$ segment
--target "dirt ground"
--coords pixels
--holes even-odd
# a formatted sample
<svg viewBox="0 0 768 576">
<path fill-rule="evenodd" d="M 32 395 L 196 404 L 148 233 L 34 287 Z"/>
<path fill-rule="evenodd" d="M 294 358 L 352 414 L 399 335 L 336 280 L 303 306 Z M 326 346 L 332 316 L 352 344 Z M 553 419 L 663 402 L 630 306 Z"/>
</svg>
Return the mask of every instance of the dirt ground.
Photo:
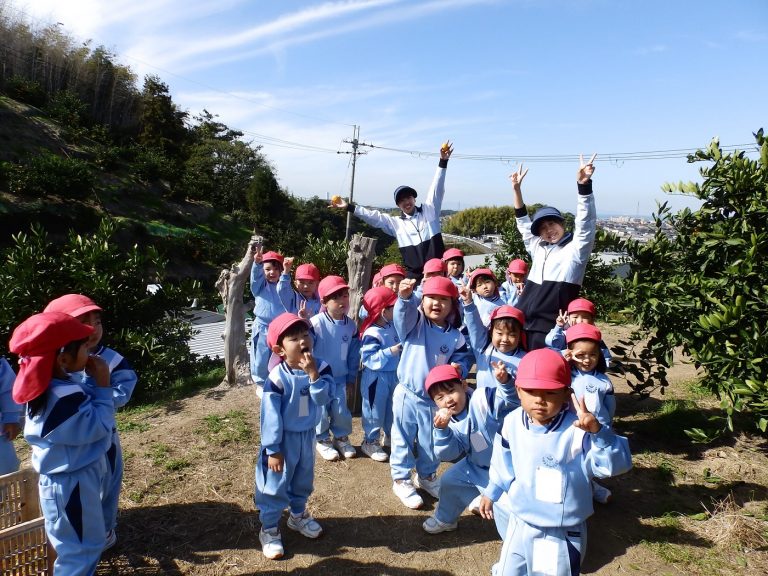
<svg viewBox="0 0 768 576">
<path fill-rule="evenodd" d="M 407 510 L 392 493 L 389 467 L 360 455 L 354 459 L 332 463 L 317 458 L 314 493 L 309 508 L 325 529 L 324 535 L 314 542 L 282 526 L 286 556 L 278 562 L 263 558 L 258 540 L 259 520 L 252 503 L 254 462 L 258 441 L 258 402 L 253 387 L 225 388 L 216 387 L 176 403 L 126 411 L 119 418 L 126 468 L 118 531 L 119 545 L 103 557 L 98 575 L 236 575 L 259 574 L 328 575 L 346 574 L 407 576 L 415 573 L 434 576 L 489 574 L 502 546 L 493 524 L 465 512 L 455 532 L 436 535 L 425 534 L 420 525 L 435 508 L 435 501 L 425 496 L 426 508 L 416 511 Z M 611 505 L 598 505 L 589 523 L 589 548 L 582 572 L 597 575 L 634 574 L 768 574 L 768 447 L 761 437 L 742 435 L 726 438 L 702 448 L 690 443 L 681 428 L 701 425 L 713 411 L 714 401 L 695 394 L 693 367 L 678 363 L 671 373 L 673 383 L 664 396 L 655 395 L 642 401 L 628 394 L 629 389 L 616 378 L 618 408 L 615 429 L 629 438 L 634 456 L 634 469 L 626 475 L 603 481 L 615 494 Z M 355 416 L 353 440 L 359 446 L 361 439 L 360 418 Z M 621 329 L 604 330 L 608 344 L 613 345 Z"/>
</svg>

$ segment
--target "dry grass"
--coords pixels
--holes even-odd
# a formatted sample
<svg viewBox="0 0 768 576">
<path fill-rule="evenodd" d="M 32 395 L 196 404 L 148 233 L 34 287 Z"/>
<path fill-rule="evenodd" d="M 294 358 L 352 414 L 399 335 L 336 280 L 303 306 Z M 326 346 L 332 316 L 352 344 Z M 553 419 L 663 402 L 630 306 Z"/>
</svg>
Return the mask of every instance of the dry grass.
<svg viewBox="0 0 768 576">
<path fill-rule="evenodd" d="M 690 529 L 713 543 L 714 547 L 725 550 L 752 551 L 768 549 L 768 523 L 764 517 L 758 517 L 747 512 L 745 508 L 739 505 L 731 492 L 724 498 L 714 503 L 710 508 L 704 507 L 708 517 L 705 521 L 695 522 L 690 522 Z"/>
</svg>

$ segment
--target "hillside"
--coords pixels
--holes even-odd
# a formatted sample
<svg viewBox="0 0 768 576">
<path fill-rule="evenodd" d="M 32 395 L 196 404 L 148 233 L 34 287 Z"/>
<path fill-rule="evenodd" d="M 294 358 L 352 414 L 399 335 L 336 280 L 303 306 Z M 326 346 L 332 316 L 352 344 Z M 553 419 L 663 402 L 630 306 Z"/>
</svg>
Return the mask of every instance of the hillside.
<svg viewBox="0 0 768 576">
<path fill-rule="evenodd" d="M 10 190 L 7 181 L 0 180 L 0 247 L 8 245 L 12 234 L 28 230 L 32 224 L 38 223 L 55 239 L 73 229 L 84 235 L 94 229 L 102 218 L 110 216 L 123 224 L 118 240 L 122 245 L 157 245 L 170 261 L 168 273 L 171 277 L 209 278 L 216 274 L 218 266 L 233 260 L 252 231 L 206 203 L 172 199 L 161 182 L 147 183 L 138 178 L 136 168 L 130 161 L 119 159 L 111 169 L 102 169 L 99 165 L 98 143 L 86 141 L 75 144 L 66 138 L 66 131 L 36 108 L 0 95 L 0 162 L 17 162 L 40 156 L 48 152 L 64 157 L 80 159 L 87 163 L 94 175 L 93 188 L 76 198 L 47 194 L 31 196 L 20 195 Z"/>
</svg>

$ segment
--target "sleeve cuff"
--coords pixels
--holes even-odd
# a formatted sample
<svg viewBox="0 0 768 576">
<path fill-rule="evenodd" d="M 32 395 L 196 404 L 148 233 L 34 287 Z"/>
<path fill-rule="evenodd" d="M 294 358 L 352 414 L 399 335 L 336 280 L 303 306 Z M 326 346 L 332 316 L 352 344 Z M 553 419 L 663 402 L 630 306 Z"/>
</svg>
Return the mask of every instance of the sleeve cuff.
<svg viewBox="0 0 768 576">
<path fill-rule="evenodd" d="M 583 184 L 579 183 L 577 183 L 578 187 L 578 191 L 579 195 L 588 195 L 592 194 L 593 190 L 592 189 L 592 180 L 590 179 L 587 183 Z"/>
<path fill-rule="evenodd" d="M 515 217 L 518 218 L 522 218 L 528 215 L 527 208 L 523 207 L 524 208 L 515 208 Z"/>
<path fill-rule="evenodd" d="M 352 213 L 356 212 L 355 211 L 356 204 L 351 202 L 347 205 L 346 209 L 348 212 Z"/>
<path fill-rule="evenodd" d="M 487 497 L 493 502 L 497 502 L 501 497 L 503 493 L 503 489 L 499 487 L 494 484 L 489 483 L 485 489 L 484 494 Z"/>
<path fill-rule="evenodd" d="M 439 167 L 442 168 L 447 168 L 448 163 L 448 159 L 440 159 L 439 162 Z"/>
<path fill-rule="evenodd" d="M 595 434 L 591 434 L 592 442 L 596 447 L 604 449 L 610 447 L 613 441 L 615 435 L 611 428 L 603 425 L 599 431 Z"/>
</svg>

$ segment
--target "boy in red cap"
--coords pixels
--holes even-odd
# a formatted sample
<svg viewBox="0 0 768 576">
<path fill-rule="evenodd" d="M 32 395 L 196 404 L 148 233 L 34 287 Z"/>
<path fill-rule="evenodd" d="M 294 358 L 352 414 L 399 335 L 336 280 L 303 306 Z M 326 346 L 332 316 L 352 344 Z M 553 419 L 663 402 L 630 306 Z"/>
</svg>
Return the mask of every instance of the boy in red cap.
<svg viewBox="0 0 768 576">
<path fill-rule="evenodd" d="M 363 367 L 360 387 L 362 400 L 362 422 L 364 437 L 361 450 L 374 461 L 387 462 L 388 456 L 380 443 L 388 444 L 392 425 L 392 401 L 394 390 L 397 384 L 397 368 L 402 349 L 393 324 L 393 310 L 397 297 L 388 287 L 380 286 L 367 291 L 363 298 L 363 306 L 367 312 L 366 318 L 361 327 L 361 360 Z"/>
<path fill-rule="evenodd" d="M 453 365 L 440 365 L 431 369 L 425 382 L 425 389 L 438 408 L 433 420 L 434 427 L 433 436 L 436 456 L 441 460 L 455 462 L 440 478 L 439 502 L 434 514 L 423 523 L 423 530 L 432 534 L 455 530 L 462 511 L 473 502 L 480 499 L 480 495 L 487 485 L 493 442 L 504 416 L 519 405 L 514 389 L 514 380 L 506 373 L 503 362 L 494 367 L 498 379 L 505 381 L 497 388 L 487 388 L 472 392 Z M 495 507 L 498 532 L 503 537 L 506 527 L 506 502 Z"/>
<path fill-rule="evenodd" d="M 555 326 L 550 330 L 545 339 L 546 345 L 557 350 L 565 350 L 567 346 L 567 331 L 572 327 L 581 324 L 595 325 L 596 313 L 595 305 L 590 301 L 584 298 L 577 298 L 569 303 L 566 311 L 559 311 Z M 607 368 L 610 364 L 612 356 L 606 344 L 602 342 L 600 342 L 601 350 Z"/>
<path fill-rule="evenodd" d="M 381 279 L 381 283 L 388 288 L 394 293 L 396 294 L 399 288 L 400 282 L 406 277 L 406 272 L 404 268 L 398 264 L 394 263 L 390 263 L 383 266 L 379 272 Z"/>
<path fill-rule="evenodd" d="M 414 295 L 420 300 L 422 295 L 422 287 L 424 282 L 430 278 L 437 276 L 446 276 L 445 266 L 442 260 L 438 258 L 429 259 L 424 265 L 423 272 L 423 278 L 414 291 Z"/>
<path fill-rule="evenodd" d="M 580 323 L 570 327 L 566 332 L 567 350 L 564 355 L 570 362 L 572 369 L 572 389 L 577 398 L 584 399 L 586 407 L 597 418 L 601 425 L 610 427 L 615 413 L 616 403 L 612 382 L 606 373 L 607 364 L 601 349 L 602 337 L 600 330 L 594 325 L 587 323 Z M 607 504 L 612 498 L 611 491 L 594 480 L 592 482 L 594 500 L 600 503 Z"/>
<path fill-rule="evenodd" d="M 325 310 L 313 316 L 310 321 L 314 332 L 316 354 L 328 363 L 333 371 L 334 385 L 331 389 L 329 403 L 321 408 L 321 416 L 317 428 L 317 451 L 325 460 L 336 461 L 341 453 L 345 458 L 353 458 L 358 454 L 348 439 L 352 429 L 352 416 L 347 404 L 347 386 L 355 387 L 360 358 L 360 342 L 355 324 L 347 314 L 349 310 L 349 287 L 342 277 L 331 275 L 322 279 L 318 287 L 319 295 Z"/>
<path fill-rule="evenodd" d="M 285 508 L 290 508 L 287 527 L 309 538 L 318 538 L 322 533 L 322 528 L 306 509 L 307 501 L 313 490 L 315 427 L 319 421 L 321 408 L 329 402 L 329 389 L 334 386 L 331 366 L 313 356 L 313 340 L 308 322 L 288 312 L 281 314 L 269 324 L 266 341 L 272 352 L 283 360 L 272 369 L 265 381 L 260 414 L 261 444 L 256 464 L 254 501 L 259 513 L 262 526 L 259 535 L 264 556 L 271 559 L 282 558 L 284 551 L 279 526 L 280 519 Z"/>
<path fill-rule="evenodd" d="M 258 246 L 253 256 L 254 264 L 251 271 L 250 283 L 251 291 L 255 299 L 253 313 L 252 338 L 250 352 L 250 365 L 251 375 L 256 385 L 257 396 L 261 397 L 264 381 L 269 371 L 269 360 L 271 353 L 267 345 L 266 338 L 269 323 L 281 313 L 286 311 L 277 292 L 277 284 L 283 269 L 284 256 L 274 251 L 263 252 L 263 246 Z"/>
<path fill-rule="evenodd" d="M 394 311 L 395 329 L 403 347 L 397 373 L 399 383 L 393 395 L 393 419 L 390 462 L 394 493 L 407 508 L 418 509 L 424 504 L 415 488 L 421 488 L 435 498 L 439 498 L 439 481 L 436 473 L 440 462 L 434 453 L 432 437 L 432 402 L 424 388 L 424 383 L 430 370 L 437 365 L 452 364 L 460 367 L 462 376 L 468 372 L 468 356 L 466 340 L 457 328 L 459 322 L 456 286 L 448 279 L 440 276 L 428 279 L 423 286 L 423 296 L 420 304 L 413 294 L 415 279 L 402 280 Z M 411 470 L 416 467 L 415 484 L 411 477 Z"/>
<path fill-rule="evenodd" d="M 502 284 L 500 288 L 500 294 L 505 303 L 514 307 L 522 294 L 528 271 L 527 263 L 521 259 L 514 259 L 509 262 L 506 272 L 506 279 Z"/>
<path fill-rule="evenodd" d="M 562 214 L 555 208 L 547 206 L 540 209 L 530 219 L 522 197 L 521 184 L 527 172 L 521 165 L 519 170 L 509 175 L 513 188 L 516 223 L 532 262 L 523 293 L 517 305 L 525 314 L 527 322 L 526 328 L 529 350 L 545 347 L 545 337 L 560 311 L 578 295 L 594 244 L 596 232 L 596 212 L 592 186 L 595 154 L 586 164 L 581 156 L 577 174 L 578 200 L 573 233 L 566 233 Z"/>
<path fill-rule="evenodd" d="M 425 202 L 421 206 L 416 205 L 417 192 L 411 186 L 399 186 L 394 192 L 395 203 L 402 212 L 399 216 L 394 217 L 377 210 L 373 210 L 339 199 L 331 207 L 343 208 L 357 216 L 369 224 L 396 238 L 408 277 L 420 280 L 423 272 L 423 264 L 431 258 L 440 258 L 445 250 L 441 232 L 441 209 L 444 193 L 444 183 L 449 159 L 453 151 L 452 145 L 448 142 L 441 147 L 439 165 Z"/>
<path fill-rule="evenodd" d="M 559 352 L 549 349 L 539 349 L 528 353 L 520 362 L 515 385 L 522 405 L 508 415 L 495 439 L 488 485 L 481 502 L 481 514 L 487 518 L 493 517 L 492 503 L 507 492 L 511 512 L 499 563 L 494 568 L 494 575 L 505 576 L 543 573 L 556 576 L 578 575 L 586 545 L 586 519 L 593 514 L 591 478 L 617 475 L 628 471 L 632 465 L 627 439 L 617 435 L 587 410 L 584 399 L 578 400 L 571 395 L 571 368 Z M 569 409 L 569 396 L 576 410 Z"/>
<path fill-rule="evenodd" d="M 115 410 L 125 406 L 129 401 L 138 381 L 138 377 L 128 360 L 114 350 L 102 344 L 103 335 L 102 310 L 91 298 L 81 294 L 67 294 L 49 302 L 43 312 L 59 312 L 67 314 L 94 329 L 88 343 L 88 350 L 90 354 L 96 355 L 105 360 L 109 368 L 113 402 Z M 114 546 L 117 541 L 116 529 L 120 494 L 124 469 L 123 455 L 118 430 L 113 431 L 112 445 L 108 453 L 110 476 L 102 499 L 107 537 L 107 548 Z M 92 378 L 82 371 L 79 376 L 88 391 L 95 386 Z"/>
<path fill-rule="evenodd" d="M 492 270 L 485 268 L 479 268 L 472 271 L 469 282 L 469 288 L 474 293 L 473 299 L 483 323 L 487 328 L 490 324 L 490 314 L 496 308 L 505 303 L 500 296 L 498 286 L 498 282 Z"/>
<path fill-rule="evenodd" d="M 0 475 L 11 473 L 17 471 L 20 463 L 15 450 L 13 442 L 21 430 L 20 424 L 22 407 L 12 399 L 12 388 L 16 375 L 5 358 L 0 357 Z"/>
<path fill-rule="evenodd" d="M 57 555 L 53 569 L 57 575 L 89 575 L 95 573 L 101 555 L 107 543 L 101 496 L 108 472 L 107 452 L 111 445 L 115 425 L 114 406 L 107 362 L 97 356 L 88 354 L 88 341 L 95 330 L 70 316 L 56 311 L 32 316 L 15 328 L 9 344 L 10 351 L 19 355 L 19 372 L 13 385 L 13 398 L 17 403 L 27 403 L 24 437 L 31 447 L 31 464 L 39 474 L 39 495 L 47 536 Z M 95 386 L 87 391 L 79 379 L 71 376 L 83 370 L 94 379 Z"/>
</svg>

